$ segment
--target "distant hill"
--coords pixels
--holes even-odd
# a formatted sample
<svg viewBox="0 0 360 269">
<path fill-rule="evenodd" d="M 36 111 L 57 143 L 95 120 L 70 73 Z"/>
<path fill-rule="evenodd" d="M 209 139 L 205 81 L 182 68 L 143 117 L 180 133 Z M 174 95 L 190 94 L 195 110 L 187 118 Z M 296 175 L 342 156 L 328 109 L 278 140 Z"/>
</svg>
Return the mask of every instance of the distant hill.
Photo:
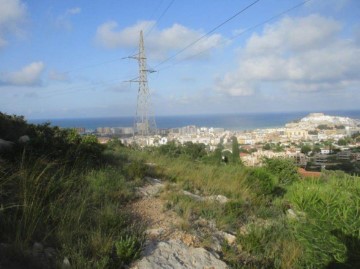
<svg viewBox="0 0 360 269">
<path fill-rule="evenodd" d="M 334 116 L 326 115 L 323 113 L 310 113 L 310 114 L 303 118 L 299 120 L 289 123 L 285 125 L 287 128 L 308 128 L 306 129 L 313 128 L 317 128 L 322 125 L 323 126 L 336 127 L 340 126 L 345 127 L 352 127 L 350 128 L 360 127 L 360 120 L 354 119 L 347 117 Z"/>
</svg>

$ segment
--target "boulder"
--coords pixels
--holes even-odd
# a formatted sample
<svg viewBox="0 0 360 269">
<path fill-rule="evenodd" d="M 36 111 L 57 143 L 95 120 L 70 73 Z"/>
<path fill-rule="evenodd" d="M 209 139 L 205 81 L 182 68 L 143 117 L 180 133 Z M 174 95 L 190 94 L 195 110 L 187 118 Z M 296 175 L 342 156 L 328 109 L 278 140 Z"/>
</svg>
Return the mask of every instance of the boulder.
<svg viewBox="0 0 360 269">
<path fill-rule="evenodd" d="M 221 269 L 229 268 L 224 262 L 220 260 L 212 253 L 202 248 L 189 247 L 180 241 L 178 240 L 171 240 L 167 241 L 155 242 L 148 245 L 145 249 L 143 258 L 135 263 L 131 268 L 134 269 L 208 269 L 212 268 Z"/>
</svg>

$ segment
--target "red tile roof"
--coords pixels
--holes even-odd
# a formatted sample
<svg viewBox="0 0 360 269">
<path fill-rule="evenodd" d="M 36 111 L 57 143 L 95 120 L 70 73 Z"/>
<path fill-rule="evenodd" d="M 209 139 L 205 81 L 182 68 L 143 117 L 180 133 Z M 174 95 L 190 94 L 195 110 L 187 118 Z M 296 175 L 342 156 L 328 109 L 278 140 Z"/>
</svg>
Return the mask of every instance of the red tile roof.
<svg viewBox="0 0 360 269">
<path fill-rule="evenodd" d="M 319 177 L 321 176 L 321 172 L 307 171 L 303 168 L 299 168 L 298 171 L 299 172 L 301 176 L 306 177 Z"/>
</svg>

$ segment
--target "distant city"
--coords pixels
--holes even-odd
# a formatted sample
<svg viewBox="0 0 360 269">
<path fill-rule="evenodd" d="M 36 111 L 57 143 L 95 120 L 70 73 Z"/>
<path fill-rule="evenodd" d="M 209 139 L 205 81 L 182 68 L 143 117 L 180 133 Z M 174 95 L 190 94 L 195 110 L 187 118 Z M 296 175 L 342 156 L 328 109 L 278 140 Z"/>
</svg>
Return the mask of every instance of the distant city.
<svg viewBox="0 0 360 269">
<path fill-rule="evenodd" d="M 276 157 L 293 158 L 298 165 L 309 170 L 317 171 L 323 168 L 337 168 L 342 165 L 348 166 L 355 162 L 360 162 L 360 120 L 347 117 L 331 116 L 320 113 L 312 113 L 305 117 L 291 122 L 280 128 L 264 128 L 246 131 L 231 131 L 224 128 L 200 127 L 193 125 L 175 128 L 161 129 L 154 135 L 144 137 L 135 135 L 133 127 L 99 127 L 94 130 L 87 130 L 83 128 L 75 128 L 81 134 L 93 134 L 97 136 L 100 143 L 106 143 L 112 139 L 117 139 L 126 145 L 136 144 L 141 147 L 150 146 L 160 146 L 172 142 L 180 144 L 191 143 L 203 143 L 209 151 L 214 151 L 219 145 L 223 145 L 223 152 L 231 151 L 231 141 L 235 136 L 240 146 L 240 156 L 244 164 L 250 166 L 260 166 L 264 157 Z"/>
</svg>

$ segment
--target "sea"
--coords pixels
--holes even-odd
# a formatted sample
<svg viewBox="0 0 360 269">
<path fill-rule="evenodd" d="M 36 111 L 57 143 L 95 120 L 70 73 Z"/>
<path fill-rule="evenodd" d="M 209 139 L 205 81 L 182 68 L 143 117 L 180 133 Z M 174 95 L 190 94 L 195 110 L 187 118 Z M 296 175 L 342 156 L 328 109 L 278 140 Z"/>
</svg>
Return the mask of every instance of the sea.
<svg viewBox="0 0 360 269">
<path fill-rule="evenodd" d="M 190 125 L 194 125 L 198 127 L 206 127 L 223 128 L 227 130 L 239 131 L 259 129 L 284 127 L 285 124 L 302 118 L 306 116 L 310 113 L 321 112 L 327 115 L 348 117 L 360 120 L 360 110 L 351 110 L 347 111 L 343 110 L 341 111 L 328 111 L 324 112 L 320 111 L 292 112 L 284 112 L 233 114 L 198 115 L 159 116 L 155 117 L 157 128 L 162 129 L 176 128 Z M 93 130 L 99 127 L 131 127 L 134 123 L 134 117 L 101 117 L 97 118 L 73 118 L 59 119 L 28 119 L 28 123 L 40 124 L 48 122 L 53 126 L 58 126 L 64 128 L 69 128 L 82 127 L 88 130 Z"/>
</svg>

